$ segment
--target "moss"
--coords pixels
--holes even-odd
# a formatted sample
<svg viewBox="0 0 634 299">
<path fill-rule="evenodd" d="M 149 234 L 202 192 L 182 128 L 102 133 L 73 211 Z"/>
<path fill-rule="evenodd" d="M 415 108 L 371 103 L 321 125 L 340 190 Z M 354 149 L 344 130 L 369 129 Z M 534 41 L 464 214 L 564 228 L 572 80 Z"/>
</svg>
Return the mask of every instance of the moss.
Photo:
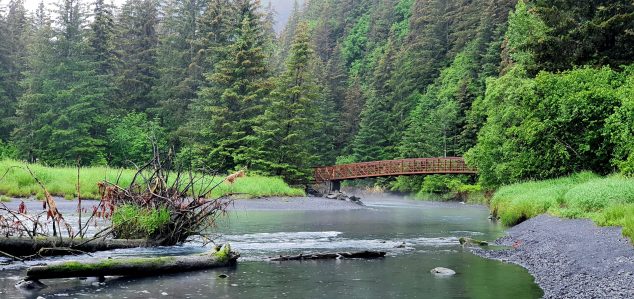
<svg viewBox="0 0 634 299">
<path fill-rule="evenodd" d="M 221 262 L 225 262 L 229 260 L 231 256 L 231 248 L 230 244 L 224 244 L 220 249 L 213 253 L 214 258 L 215 257 L 217 261 Z"/>
<path fill-rule="evenodd" d="M 121 265 L 129 265 L 160 266 L 174 261 L 175 257 L 157 257 L 155 258 L 136 258 L 114 259 L 103 260 L 97 263 L 83 263 L 76 261 L 65 262 L 55 265 L 51 265 L 49 269 L 54 272 L 85 271 L 99 271 L 112 268 L 113 267 Z"/>
</svg>

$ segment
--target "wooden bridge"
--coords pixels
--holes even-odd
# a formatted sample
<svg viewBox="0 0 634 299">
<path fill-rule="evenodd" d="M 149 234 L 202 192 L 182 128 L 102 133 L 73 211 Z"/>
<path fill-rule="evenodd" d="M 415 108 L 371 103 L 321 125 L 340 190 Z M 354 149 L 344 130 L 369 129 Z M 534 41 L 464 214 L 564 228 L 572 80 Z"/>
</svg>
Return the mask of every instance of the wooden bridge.
<svg viewBox="0 0 634 299">
<path fill-rule="evenodd" d="M 342 180 L 359 179 L 366 178 L 411 175 L 440 174 L 477 174 L 476 169 L 468 167 L 462 157 L 445 157 L 443 158 L 421 158 L 394 160 L 377 161 L 338 165 L 333 166 L 317 167 L 314 170 L 314 178 L 317 183 L 330 182 L 332 190 L 339 190 L 339 185 Z"/>
</svg>

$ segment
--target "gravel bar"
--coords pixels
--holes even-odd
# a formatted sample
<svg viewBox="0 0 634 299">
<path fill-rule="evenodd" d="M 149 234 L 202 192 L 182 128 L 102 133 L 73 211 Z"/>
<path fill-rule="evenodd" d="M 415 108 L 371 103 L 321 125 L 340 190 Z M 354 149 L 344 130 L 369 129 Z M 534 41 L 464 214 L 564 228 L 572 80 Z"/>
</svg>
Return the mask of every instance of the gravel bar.
<svg viewBox="0 0 634 299">
<path fill-rule="evenodd" d="M 512 249 L 492 250 L 473 248 L 474 253 L 483 257 L 517 264 L 527 269 L 535 277 L 536 283 L 544 290 L 544 298 L 634 298 L 634 247 L 621 233 L 621 227 L 598 227 L 592 221 L 585 219 L 562 219 L 546 215 L 541 215 L 524 222 L 508 230 L 508 235 L 497 240 L 496 245 L 511 246 Z"/>
</svg>

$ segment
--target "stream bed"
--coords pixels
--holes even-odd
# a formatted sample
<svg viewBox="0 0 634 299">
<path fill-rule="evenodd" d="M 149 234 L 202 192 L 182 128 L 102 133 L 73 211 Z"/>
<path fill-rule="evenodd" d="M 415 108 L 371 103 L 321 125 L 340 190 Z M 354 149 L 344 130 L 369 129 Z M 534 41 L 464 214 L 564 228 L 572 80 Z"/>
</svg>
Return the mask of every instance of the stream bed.
<svg viewBox="0 0 634 299">
<path fill-rule="evenodd" d="M 526 270 L 518 266 L 477 257 L 461 247 L 457 239 L 463 235 L 492 241 L 504 234 L 504 227 L 487 220 L 488 211 L 485 207 L 451 203 L 424 202 L 386 196 L 364 199 L 366 207 L 359 209 L 278 209 L 285 204 L 276 203 L 276 209 L 266 209 L 262 201 L 252 205 L 246 200 L 235 206 L 219 226 L 217 243 L 229 242 L 242 256 L 235 268 L 212 270 L 147 278 L 109 278 L 103 283 L 94 280 L 62 279 L 42 281 L 50 287 L 34 292 L 19 291 L 14 285 L 24 274 L 24 269 L 5 269 L 0 272 L 0 298 L 158 298 L 514 298 L 539 298 L 544 294 Z M 384 249 L 388 253 L 386 258 L 377 260 L 347 260 L 268 262 L 266 257 L 313 252 L 334 252 Z M 62 259 L 85 259 L 130 256 L 180 255 L 204 252 L 211 249 L 195 242 L 180 247 L 120 250 Z M 439 278 L 432 275 L 429 270 L 436 267 L 448 267 L 458 272 L 454 277 Z M 51 258 L 30 263 L 40 263 L 59 259 Z M 218 278 L 219 274 L 227 274 L 228 278 Z"/>
</svg>

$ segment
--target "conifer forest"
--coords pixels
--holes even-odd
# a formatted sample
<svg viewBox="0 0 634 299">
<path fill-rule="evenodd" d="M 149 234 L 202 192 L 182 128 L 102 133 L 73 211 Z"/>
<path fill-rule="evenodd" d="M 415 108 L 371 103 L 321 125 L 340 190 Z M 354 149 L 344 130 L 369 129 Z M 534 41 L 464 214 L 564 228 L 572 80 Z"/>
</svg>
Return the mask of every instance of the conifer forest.
<svg viewBox="0 0 634 299">
<path fill-rule="evenodd" d="M 131 0 L 116 6 L 105 0 L 61 0 L 42 4 L 34 11 L 26 10 L 23 0 L 9 0 L 0 10 L 0 157 L 57 166 L 80 164 L 90 166 L 126 167 L 150 159 L 154 148 L 173 155 L 178 162 L 227 172 L 244 169 L 265 175 L 279 176 L 292 183 L 310 181 L 313 166 L 403 158 L 464 156 L 469 164 L 479 170 L 479 184 L 486 188 L 532 179 L 548 179 L 583 171 L 634 174 L 634 2 L 627 0 L 596 1 L 496 0 L 313 0 L 285 4 L 293 9 L 282 30 L 275 31 L 276 9 L 257 0 Z M 396 189 L 414 191 L 421 185 L 421 177 L 406 177 L 378 182 Z"/>
</svg>

